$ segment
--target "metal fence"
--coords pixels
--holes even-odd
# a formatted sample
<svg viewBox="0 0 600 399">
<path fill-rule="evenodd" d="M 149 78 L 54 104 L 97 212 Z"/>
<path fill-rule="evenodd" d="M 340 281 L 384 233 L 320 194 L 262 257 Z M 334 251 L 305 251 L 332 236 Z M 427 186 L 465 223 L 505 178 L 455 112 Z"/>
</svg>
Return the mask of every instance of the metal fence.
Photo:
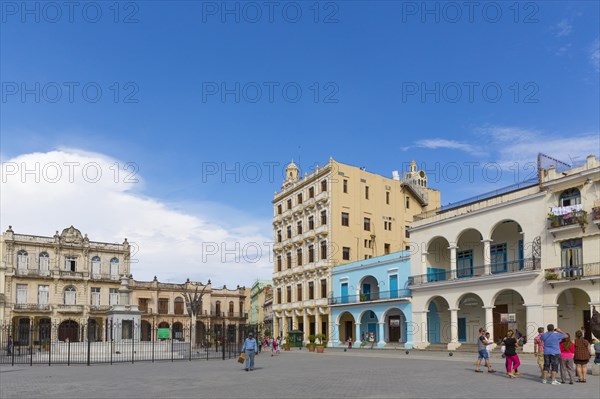
<svg viewBox="0 0 600 399">
<path fill-rule="evenodd" d="M 257 335 L 256 327 L 251 325 L 213 324 L 208 328 L 199 322 L 195 327 L 191 324 L 174 323 L 172 327 L 163 328 L 145 321 L 137 323 L 133 320 L 124 320 L 117 323 L 107 322 L 102 325 L 91 318 L 81 323 L 70 321 L 55 324 L 38 322 L 13 324 L 0 326 L 0 364 L 19 365 L 48 364 L 108 364 L 128 362 L 159 361 L 227 359 L 239 357 L 244 340 L 250 331 Z"/>
</svg>

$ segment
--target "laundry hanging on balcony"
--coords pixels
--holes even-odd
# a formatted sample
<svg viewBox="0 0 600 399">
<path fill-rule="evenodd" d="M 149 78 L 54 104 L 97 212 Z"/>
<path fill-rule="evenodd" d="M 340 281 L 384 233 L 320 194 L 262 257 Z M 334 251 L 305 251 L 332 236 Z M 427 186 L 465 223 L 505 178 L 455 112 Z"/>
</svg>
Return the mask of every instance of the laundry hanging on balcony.
<svg viewBox="0 0 600 399">
<path fill-rule="evenodd" d="M 581 211 L 583 208 L 583 204 L 577 204 L 575 205 L 556 207 L 551 208 L 551 213 L 556 216 L 560 216 L 571 213 Z"/>
</svg>

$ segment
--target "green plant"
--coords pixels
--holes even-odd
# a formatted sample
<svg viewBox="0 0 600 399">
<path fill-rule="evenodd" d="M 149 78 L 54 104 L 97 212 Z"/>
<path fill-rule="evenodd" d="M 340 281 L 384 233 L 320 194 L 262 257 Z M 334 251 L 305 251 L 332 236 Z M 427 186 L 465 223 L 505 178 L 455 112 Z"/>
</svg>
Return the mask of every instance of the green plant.
<svg viewBox="0 0 600 399">
<path fill-rule="evenodd" d="M 545 279 L 548 280 L 557 280 L 559 279 L 559 275 L 554 269 L 550 269 L 546 272 L 545 277 Z"/>
<path fill-rule="evenodd" d="M 327 336 L 324 334 L 318 334 L 315 336 L 315 340 L 317 340 L 320 342 L 316 345 L 319 346 L 324 346 L 326 343 Z"/>
<path fill-rule="evenodd" d="M 547 217 L 550 222 L 552 226 L 559 226 L 561 217 L 552 213 L 548 213 L 547 216 Z"/>
<path fill-rule="evenodd" d="M 365 294 L 361 294 L 359 295 L 360 301 L 365 301 L 367 297 L 366 296 Z"/>
</svg>

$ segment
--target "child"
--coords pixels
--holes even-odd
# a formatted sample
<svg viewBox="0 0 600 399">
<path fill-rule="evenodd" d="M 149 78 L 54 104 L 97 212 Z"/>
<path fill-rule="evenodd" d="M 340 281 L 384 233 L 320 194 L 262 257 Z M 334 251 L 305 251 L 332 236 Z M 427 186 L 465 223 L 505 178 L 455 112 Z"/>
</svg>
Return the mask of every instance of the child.
<svg viewBox="0 0 600 399">
<path fill-rule="evenodd" d="M 490 334 L 488 331 L 485 335 L 487 341 L 490 341 L 490 344 L 486 345 L 486 350 L 488 353 L 488 358 L 492 349 L 492 344 L 490 338 Z"/>
</svg>

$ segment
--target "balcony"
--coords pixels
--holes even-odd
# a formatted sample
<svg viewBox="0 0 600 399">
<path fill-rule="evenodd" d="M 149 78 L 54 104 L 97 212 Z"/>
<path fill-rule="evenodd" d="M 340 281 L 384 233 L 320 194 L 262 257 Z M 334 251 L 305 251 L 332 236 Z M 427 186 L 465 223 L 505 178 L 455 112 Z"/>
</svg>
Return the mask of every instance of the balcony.
<svg viewBox="0 0 600 399">
<path fill-rule="evenodd" d="M 316 203 L 323 203 L 327 201 L 328 199 L 328 192 L 326 191 L 324 191 L 317 194 L 315 199 Z"/>
<path fill-rule="evenodd" d="M 13 307 L 13 311 L 18 312 L 51 312 L 52 310 L 51 306 L 48 304 L 14 304 Z"/>
<path fill-rule="evenodd" d="M 96 280 L 115 281 L 119 281 L 119 275 L 117 274 L 96 273 L 95 273 L 92 273 L 90 277 L 91 279 Z"/>
<path fill-rule="evenodd" d="M 57 311 L 60 313 L 83 313 L 84 307 L 83 305 L 69 305 L 59 304 L 61 305 L 57 305 Z"/>
<path fill-rule="evenodd" d="M 366 303 L 386 301 L 406 300 L 412 297 L 410 289 L 401 289 L 400 290 L 392 291 L 373 292 L 366 294 L 352 295 L 348 295 L 337 297 L 328 298 L 328 303 L 330 306 L 354 304 L 359 303 Z"/>
<path fill-rule="evenodd" d="M 328 227 L 327 223 L 316 228 L 315 233 L 317 236 L 322 235 L 327 235 L 328 233 Z"/>
<path fill-rule="evenodd" d="M 84 273 L 82 272 L 64 271 L 60 271 L 59 273 L 59 277 L 61 278 L 68 279 L 83 279 L 84 275 Z"/>
<path fill-rule="evenodd" d="M 25 276 L 29 277 L 42 278 L 51 278 L 51 274 L 50 270 L 28 269 L 16 269 L 16 275 L 21 277 Z"/>
<path fill-rule="evenodd" d="M 309 209 L 314 207 L 316 201 L 314 197 L 307 199 L 304 203 L 304 205 L 306 209 Z"/>
<path fill-rule="evenodd" d="M 539 275 L 541 260 L 537 258 L 531 258 L 529 259 L 516 260 L 496 264 L 479 266 L 464 269 L 450 270 L 432 271 L 426 274 L 411 276 L 409 278 L 409 286 L 413 289 L 417 289 L 423 286 L 453 284 L 469 282 L 475 280 L 479 281 L 485 279 L 504 279 L 519 278 Z"/>
<path fill-rule="evenodd" d="M 600 262 L 593 263 L 589 263 L 576 266 L 568 267 L 551 268 L 545 270 L 545 279 L 547 283 L 553 287 L 557 283 L 562 283 L 572 281 L 588 280 L 592 282 L 600 279 Z"/>
<path fill-rule="evenodd" d="M 581 228 L 582 231 L 585 231 L 585 227 L 588 223 L 588 215 L 585 210 L 579 209 L 560 215 L 551 212 L 548 215 L 548 230 L 555 238 L 557 233 L 566 232 Z"/>
<path fill-rule="evenodd" d="M 89 309 L 90 312 L 93 313 L 99 313 L 108 311 L 111 307 L 111 305 L 91 305 Z"/>
<path fill-rule="evenodd" d="M 227 312 L 226 315 L 229 318 L 244 318 L 244 319 L 248 317 L 248 314 L 244 312 Z"/>
<path fill-rule="evenodd" d="M 599 229 L 600 227 L 600 207 L 596 207 L 592 208 L 592 221 Z"/>
</svg>

